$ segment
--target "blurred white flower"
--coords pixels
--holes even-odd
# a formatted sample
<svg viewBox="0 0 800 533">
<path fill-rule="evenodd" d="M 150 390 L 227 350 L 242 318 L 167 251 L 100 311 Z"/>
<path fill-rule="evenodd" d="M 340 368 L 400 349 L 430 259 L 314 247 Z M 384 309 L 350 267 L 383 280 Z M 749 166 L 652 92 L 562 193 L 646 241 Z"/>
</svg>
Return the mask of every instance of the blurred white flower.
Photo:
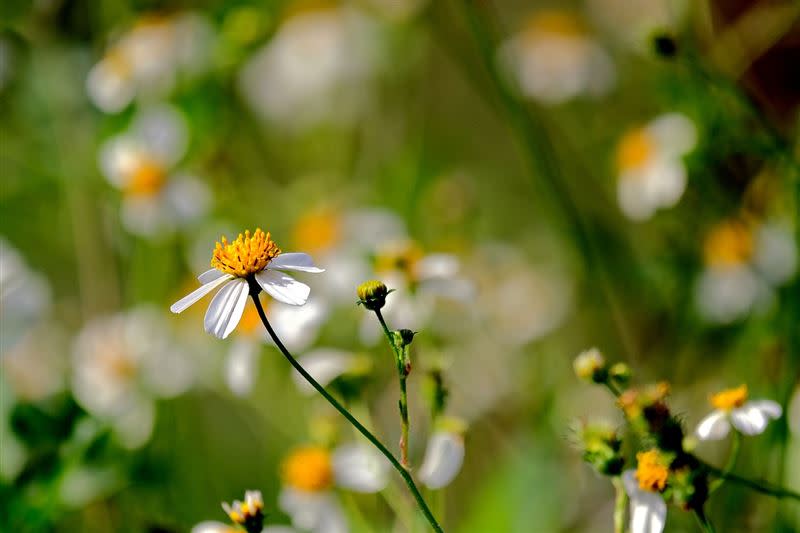
<svg viewBox="0 0 800 533">
<path fill-rule="evenodd" d="M 16 398 L 24 401 L 37 402 L 45 399 L 63 390 L 66 385 L 68 361 L 63 349 L 63 334 L 51 326 L 42 324 L 26 332 L 9 350 L 0 355 L 0 368 L 4 372 L 8 385 Z"/>
<path fill-rule="evenodd" d="M 51 297 L 50 288 L 45 278 L 38 273 L 31 270 L 20 253 L 7 242 L 4 238 L 0 236 L 0 353 L 4 352 L 22 337 L 25 332 L 35 325 L 49 307 Z"/>
<path fill-rule="evenodd" d="M 583 24 L 574 15 L 564 11 L 542 11 L 532 16 L 522 30 L 501 46 L 499 59 L 508 69 L 524 95 L 547 105 L 559 104 L 580 96 L 599 96 L 609 92 L 615 81 L 615 68 L 608 54 L 585 29 Z"/>
<path fill-rule="evenodd" d="M 193 12 L 169 16 L 151 15 L 143 16 L 134 27 L 122 35 L 106 52 L 104 56 L 89 72 L 86 83 L 87 92 L 92 102 L 105 113 L 116 113 L 126 108 L 137 96 L 154 98 L 162 96 L 171 90 L 181 75 L 195 75 L 208 67 L 214 30 L 204 17 Z"/>
<path fill-rule="evenodd" d="M 188 140 L 188 130 L 184 119 L 176 109 L 165 104 L 147 109 L 139 114 L 128 131 L 107 140 L 100 149 L 99 163 L 101 170 L 110 183 L 123 192 L 121 215 L 123 223 L 128 230 L 139 235 L 152 236 L 171 231 L 202 216 L 209 207 L 211 196 L 207 186 L 196 178 L 175 168 L 185 153 Z"/>
<path fill-rule="evenodd" d="M 704 257 L 705 267 L 698 277 L 695 287 L 695 303 L 702 317 L 713 323 L 729 323 L 744 317 L 753 311 L 768 307 L 773 298 L 773 287 L 780 286 L 792 278 L 797 270 L 797 246 L 789 229 L 774 223 L 729 219 L 719 223 L 710 230 L 704 241 Z"/>
<path fill-rule="evenodd" d="M 197 524 L 191 529 L 191 533 L 238 533 L 242 531 L 241 529 L 236 529 L 227 524 L 216 521 L 204 521 Z M 274 525 L 272 526 L 265 526 L 261 531 L 261 533 L 298 533 L 297 530 L 287 526 Z"/>
<path fill-rule="evenodd" d="M 249 60 L 242 70 L 239 81 L 242 94 L 251 107 L 263 118 L 290 128 L 299 129 L 322 120 L 337 122 L 347 121 L 360 112 L 369 98 L 365 88 L 374 68 L 377 42 L 374 38 L 372 24 L 365 16 L 350 8 L 325 6 L 318 9 L 300 9 L 284 20 L 271 40 Z"/>
<path fill-rule="evenodd" d="M 180 313 L 216 288 L 221 287 L 210 303 L 204 319 L 204 330 L 223 340 L 235 329 L 241 318 L 250 292 L 249 279 L 253 281 L 271 297 L 286 304 L 300 306 L 306 304 L 310 291 L 308 286 L 281 272 L 283 270 L 317 273 L 325 272 L 315 266 L 311 257 L 304 253 L 283 253 L 271 239 L 270 234 L 257 229 L 252 236 L 248 230 L 229 243 L 225 237 L 216 245 L 211 262 L 213 267 L 199 276 L 200 287 L 171 306 L 172 313 Z"/>
<path fill-rule="evenodd" d="M 318 348 L 298 357 L 298 361 L 305 370 L 319 383 L 324 387 L 354 368 L 358 360 L 355 354 L 341 350 L 330 348 Z M 297 371 L 293 371 L 292 376 L 299 390 L 306 394 L 313 394 L 315 390 Z"/>
<path fill-rule="evenodd" d="M 123 445 L 135 449 L 149 440 L 155 420 L 155 398 L 178 396 L 191 385 L 193 378 L 192 364 L 185 352 L 173 341 L 169 332 L 165 330 L 163 318 L 153 309 L 141 308 L 106 317 L 94 319 L 83 328 L 74 342 L 72 362 L 72 390 L 77 402 L 92 415 L 111 424 Z"/>
<path fill-rule="evenodd" d="M 644 126 L 628 131 L 619 142 L 616 155 L 618 203 L 623 213 L 631 220 L 640 221 L 648 219 L 659 209 L 672 207 L 678 203 L 685 190 L 687 182 L 687 172 L 683 162 L 683 157 L 694 149 L 697 143 L 697 133 L 693 122 L 684 115 L 677 113 L 669 113 L 657 117 Z"/>
<path fill-rule="evenodd" d="M 443 426 L 433 432 L 428 441 L 424 457 L 417 474 L 420 481 L 427 487 L 434 490 L 442 488 L 450 484 L 460 471 L 463 464 L 465 453 L 463 430 L 460 426 L 464 424 L 451 424 L 447 426 Z"/>
<path fill-rule="evenodd" d="M 711 396 L 710 401 L 715 410 L 700 422 L 695 433 L 700 440 L 719 440 L 725 438 L 729 433 L 731 425 L 745 435 L 754 435 L 762 433 L 766 428 L 770 419 L 778 419 L 782 414 L 782 408 L 778 403 L 771 400 L 764 400 L 748 401 L 748 389 L 746 385 L 741 385 L 740 387 L 724 390 Z"/>
<path fill-rule="evenodd" d="M 345 533 L 349 530 L 344 513 L 333 490 L 333 486 L 360 493 L 374 493 L 383 490 L 389 481 L 390 465 L 383 456 L 371 448 L 360 444 L 345 444 L 331 452 L 325 448 L 312 446 L 297 449 L 286 458 L 282 468 L 283 487 L 279 499 L 280 508 L 291 517 L 294 527 L 314 533 Z"/>
<path fill-rule="evenodd" d="M 666 487 L 669 472 L 667 462 L 657 450 L 653 449 L 648 451 L 637 453 L 637 470 L 625 470 L 622 475 L 624 487 L 629 497 L 630 517 L 630 533 L 661 533 L 665 526 L 667 511 L 667 506 L 661 494 Z"/>
<path fill-rule="evenodd" d="M 673 33 L 681 27 L 687 13 L 690 3 L 685 0 L 638 0 L 634 3 L 627 0 L 587 0 L 587 10 L 592 19 L 612 38 L 616 39 L 629 48 L 648 54 L 653 49 L 650 40 L 656 33 L 665 31 Z"/>
</svg>

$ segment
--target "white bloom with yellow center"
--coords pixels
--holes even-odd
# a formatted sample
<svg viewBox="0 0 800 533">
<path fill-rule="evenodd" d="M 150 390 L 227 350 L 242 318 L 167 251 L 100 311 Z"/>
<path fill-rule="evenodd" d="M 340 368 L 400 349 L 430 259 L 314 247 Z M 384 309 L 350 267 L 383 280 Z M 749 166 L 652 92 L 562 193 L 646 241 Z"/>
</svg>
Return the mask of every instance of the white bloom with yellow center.
<svg viewBox="0 0 800 533">
<path fill-rule="evenodd" d="M 778 419 L 782 414 L 782 408 L 778 403 L 771 400 L 762 400 L 748 401 L 748 389 L 746 385 L 742 385 L 736 388 L 724 390 L 711 396 L 710 401 L 715 410 L 704 418 L 697 427 L 696 434 L 701 440 L 720 440 L 727 436 L 730 431 L 731 425 L 745 435 L 754 435 L 762 433 L 766 428 L 770 419 Z"/>
<path fill-rule="evenodd" d="M 360 444 L 345 444 L 331 452 L 323 447 L 311 446 L 297 449 L 288 456 L 283 465 L 282 472 L 284 487 L 281 491 L 279 501 L 280 508 L 291 517 L 293 525 L 299 529 L 316 533 L 345 533 L 349 530 L 344 513 L 332 489 L 336 487 L 361 493 L 375 493 L 381 491 L 388 484 L 391 467 L 384 457 L 371 448 Z"/>
<path fill-rule="evenodd" d="M 94 320 L 86 325 L 76 338 L 73 348 L 72 390 L 76 400 L 83 408 L 96 417 L 111 423 L 122 444 L 130 448 L 137 448 L 148 440 L 152 431 L 155 417 L 155 397 L 174 397 L 186 390 L 194 379 L 191 364 L 187 356 L 176 344 L 164 328 L 163 318 L 154 310 L 142 308 Z"/>
<path fill-rule="evenodd" d="M 516 80 L 523 94 L 542 103 L 551 105 L 561 103 L 579 96 L 599 96 L 609 91 L 615 82 L 615 69 L 609 55 L 587 32 L 580 21 L 571 13 L 559 11 L 544 11 L 530 18 L 526 27 L 503 45 L 500 51 L 500 60 L 506 64 Z"/>
<path fill-rule="evenodd" d="M 622 477 L 624 486 L 630 501 L 630 533 L 660 533 L 664 530 L 667 512 L 667 505 L 660 493 L 666 488 L 669 473 L 668 466 L 656 450 L 637 453 L 637 469 L 623 472 Z"/>
<path fill-rule="evenodd" d="M 165 104 L 147 109 L 138 115 L 127 132 L 111 138 L 100 149 L 99 163 L 101 170 L 109 182 L 123 193 L 121 215 L 123 223 L 128 230 L 136 234 L 149 236 L 169 231 L 195 220 L 205 213 L 210 203 L 210 193 L 204 183 L 184 172 L 176 171 L 175 167 L 185 154 L 188 140 L 187 126 L 184 119 L 176 109 Z"/>
<path fill-rule="evenodd" d="M 693 122 L 681 113 L 669 113 L 657 117 L 644 126 L 629 131 L 621 139 L 617 148 L 617 196 L 619 205 L 623 213 L 632 220 L 641 221 L 650 218 L 659 209 L 675 206 L 684 193 L 687 182 L 687 172 L 683 162 L 683 157 L 695 148 L 697 141 L 697 133 Z"/>
<path fill-rule="evenodd" d="M 304 253 L 282 253 L 269 234 L 258 229 L 251 235 L 249 230 L 230 243 L 224 236 L 216 245 L 211 262 L 212 268 L 197 277 L 203 285 L 171 306 L 172 313 L 180 313 L 215 289 L 220 288 L 212 300 L 206 313 L 204 321 L 205 331 L 223 340 L 235 329 L 241 318 L 251 289 L 250 283 L 262 289 L 274 299 L 287 304 L 299 306 L 306 304 L 311 289 L 306 285 L 285 274 L 283 270 L 317 273 L 325 271 L 314 265 L 312 257 Z"/>
</svg>

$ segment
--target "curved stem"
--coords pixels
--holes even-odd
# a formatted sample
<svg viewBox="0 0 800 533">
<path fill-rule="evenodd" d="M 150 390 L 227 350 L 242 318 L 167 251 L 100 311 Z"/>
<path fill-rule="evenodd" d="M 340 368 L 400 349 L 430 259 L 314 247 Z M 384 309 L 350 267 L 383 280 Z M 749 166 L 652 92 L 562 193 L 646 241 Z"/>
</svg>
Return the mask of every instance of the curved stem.
<svg viewBox="0 0 800 533">
<path fill-rule="evenodd" d="M 740 484 L 758 492 L 778 498 L 788 498 L 800 501 L 800 494 L 791 490 L 776 486 L 763 482 L 740 476 L 731 472 L 727 472 L 722 469 L 701 461 L 701 463 L 708 471 L 712 475 L 724 480 Z"/>
<path fill-rule="evenodd" d="M 410 364 L 406 364 L 407 357 L 402 347 L 397 346 L 396 341 L 383 316 L 379 308 L 374 311 L 381 325 L 385 335 L 394 353 L 397 368 L 400 387 L 400 396 L 398 405 L 401 419 L 401 436 L 399 445 L 401 457 L 400 462 L 405 468 L 409 467 L 408 457 L 409 427 L 407 393 L 407 378 L 410 371 Z"/>
<path fill-rule="evenodd" d="M 734 467 L 738 458 L 741 440 L 741 436 L 738 431 L 734 430 L 732 440 L 730 455 L 728 460 L 722 470 L 724 475 L 730 474 Z M 719 489 L 726 479 L 722 476 L 710 484 L 709 489 L 709 495 Z"/>
<path fill-rule="evenodd" d="M 260 318 L 270 336 L 283 355 L 300 375 L 310 384 L 372 444 L 384 455 L 403 478 L 425 517 L 435 532 L 444 533 L 433 515 L 409 473 L 383 444 L 328 392 L 305 370 L 286 348 L 273 329 L 266 316 L 257 293 L 251 291 L 251 297 L 255 305 Z"/>
</svg>

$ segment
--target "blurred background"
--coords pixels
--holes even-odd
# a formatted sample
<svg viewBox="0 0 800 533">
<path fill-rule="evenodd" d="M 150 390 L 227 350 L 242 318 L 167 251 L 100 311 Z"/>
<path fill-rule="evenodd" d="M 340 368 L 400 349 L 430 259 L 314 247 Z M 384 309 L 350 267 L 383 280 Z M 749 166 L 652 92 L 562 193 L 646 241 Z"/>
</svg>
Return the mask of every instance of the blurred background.
<svg viewBox="0 0 800 533">
<path fill-rule="evenodd" d="M 373 316 L 355 305 L 357 284 L 375 276 L 394 289 L 385 313 L 390 327 L 420 331 L 412 344 L 410 461 L 419 470 L 433 434 L 445 434 L 465 452 L 443 489 L 430 482 L 424 492 L 448 532 L 611 531 L 614 488 L 583 463 L 575 442 L 576 421 L 623 422 L 608 394 L 574 379 L 572 358 L 595 345 L 611 360 L 630 363 L 637 382 L 671 381 L 671 404 L 690 430 L 709 412 L 708 394 L 746 382 L 754 398 L 773 398 L 784 406 L 785 416 L 744 444 L 736 472 L 800 488 L 800 285 L 798 275 L 800 5 L 793 1 L 705 0 L 466 1 L 448 0 L 259 1 L 9 0 L 0 5 L 0 502 L 1 531 L 185 532 L 204 520 L 226 520 L 219 503 L 241 497 L 245 489 L 262 490 L 269 524 L 301 524 L 284 493 L 296 478 L 287 466 L 299 446 L 328 451 L 361 441 L 331 408 L 302 385 L 262 330 L 250 302 L 234 335 L 221 341 L 203 332 L 204 301 L 178 316 L 168 306 L 196 287 L 217 239 L 261 226 L 283 250 L 309 252 L 326 273 L 297 276 L 312 287 L 311 300 L 298 309 L 261 297 L 280 338 L 395 451 L 399 434 L 395 364 Z M 303 471 L 339 519 L 339 528 L 309 527 L 320 531 L 425 531 L 399 478 L 393 475 L 379 494 L 359 494 L 331 484 L 324 473 Z M 728 484 L 711 498 L 708 511 L 719 531 L 798 531 L 800 508 Z M 698 444 L 696 453 L 713 464 L 725 463 L 728 442 Z M 695 531 L 693 516 L 671 508 L 667 531 Z"/>
</svg>

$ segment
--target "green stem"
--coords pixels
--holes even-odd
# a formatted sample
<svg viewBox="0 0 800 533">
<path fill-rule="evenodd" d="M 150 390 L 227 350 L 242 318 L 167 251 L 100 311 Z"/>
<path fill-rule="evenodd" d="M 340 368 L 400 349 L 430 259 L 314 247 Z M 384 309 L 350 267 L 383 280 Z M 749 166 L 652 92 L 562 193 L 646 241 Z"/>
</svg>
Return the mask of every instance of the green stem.
<svg viewBox="0 0 800 533">
<path fill-rule="evenodd" d="M 252 289 L 251 296 L 261 320 L 271 338 L 284 356 L 299 374 L 310 384 L 373 445 L 382 453 L 403 478 L 426 519 L 436 533 L 444 533 L 433 515 L 407 469 L 403 467 L 388 449 L 364 426 L 311 376 L 299 363 L 286 348 L 273 329 L 266 316 L 256 291 Z"/>
<path fill-rule="evenodd" d="M 734 430 L 733 434 L 730 454 L 727 462 L 722 469 L 723 474 L 726 475 L 730 474 L 734 467 L 738 458 L 741 440 L 741 436 L 738 431 Z M 721 487 L 725 480 L 725 477 L 720 477 L 709 485 L 709 495 L 713 493 Z"/>
<path fill-rule="evenodd" d="M 380 309 L 374 309 L 375 313 L 380 323 L 395 356 L 400 387 L 400 397 L 398 403 L 401 421 L 401 435 L 399 444 L 401 457 L 400 461 L 405 468 L 409 468 L 408 456 L 409 428 L 407 390 L 407 378 L 411 368 L 407 355 L 407 347 L 399 347 L 395 338 L 384 319 Z"/>
<path fill-rule="evenodd" d="M 742 485 L 760 493 L 772 496 L 776 498 L 788 498 L 800 501 L 800 493 L 764 482 L 754 480 L 729 472 L 723 470 L 707 463 L 700 461 L 708 471 L 712 475 L 721 479 Z"/>
<path fill-rule="evenodd" d="M 696 510 L 695 515 L 702 530 L 706 533 L 715 533 L 715 529 L 703 510 Z"/>
<path fill-rule="evenodd" d="M 612 483 L 616 491 L 615 503 L 613 517 L 614 529 L 614 533 L 625 533 L 625 514 L 628 498 L 621 477 L 617 476 L 612 478 Z"/>
</svg>

